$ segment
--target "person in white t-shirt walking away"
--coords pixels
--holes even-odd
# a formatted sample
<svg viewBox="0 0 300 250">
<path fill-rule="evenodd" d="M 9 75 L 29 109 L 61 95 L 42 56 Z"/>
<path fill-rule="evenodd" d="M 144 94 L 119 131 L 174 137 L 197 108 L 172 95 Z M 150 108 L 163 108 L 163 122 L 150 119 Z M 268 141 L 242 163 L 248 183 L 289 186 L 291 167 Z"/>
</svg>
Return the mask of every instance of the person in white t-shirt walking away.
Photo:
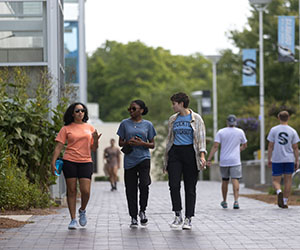
<svg viewBox="0 0 300 250">
<path fill-rule="evenodd" d="M 292 180 L 292 176 L 293 172 L 299 168 L 299 153 L 298 146 L 299 138 L 298 134 L 295 129 L 294 129 L 288 125 L 289 115 L 288 111 L 281 111 L 278 115 L 278 117 L 280 124 L 276 126 L 272 127 L 267 138 L 269 142 L 268 147 L 268 167 L 272 167 L 272 180 L 274 188 L 276 189 L 278 201 L 278 206 L 282 208 L 288 208 L 288 198 L 291 190 Z M 282 174 L 284 177 L 284 192 L 282 192 L 280 182 L 281 184 Z"/>
<path fill-rule="evenodd" d="M 227 118 L 227 127 L 220 129 L 217 133 L 215 137 L 214 143 L 211 150 L 207 160 L 207 166 L 211 166 L 211 160 L 213 156 L 218 149 L 221 144 L 220 161 L 220 171 L 222 179 L 222 192 L 223 200 L 220 205 L 224 208 L 228 208 L 227 197 L 228 187 L 230 176 L 233 186 L 234 200 L 233 209 L 239 209 L 239 205 L 238 201 L 239 195 L 239 181 L 242 176 L 242 170 L 240 152 L 247 148 L 247 140 L 244 132 L 241 128 L 236 128 L 237 123 L 237 119 L 235 115 L 229 115 Z"/>
</svg>

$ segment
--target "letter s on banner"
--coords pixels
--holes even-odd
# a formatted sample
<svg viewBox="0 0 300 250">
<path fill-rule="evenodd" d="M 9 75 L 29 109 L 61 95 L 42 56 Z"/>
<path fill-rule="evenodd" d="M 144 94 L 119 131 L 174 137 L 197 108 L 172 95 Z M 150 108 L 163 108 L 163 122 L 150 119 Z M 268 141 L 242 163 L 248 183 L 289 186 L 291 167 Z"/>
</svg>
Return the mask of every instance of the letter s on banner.
<svg viewBox="0 0 300 250">
<path fill-rule="evenodd" d="M 256 49 L 244 49 L 242 50 L 243 56 L 242 54 L 243 60 L 242 78 L 242 82 L 243 86 L 255 86 L 257 85 L 256 80 Z"/>
</svg>

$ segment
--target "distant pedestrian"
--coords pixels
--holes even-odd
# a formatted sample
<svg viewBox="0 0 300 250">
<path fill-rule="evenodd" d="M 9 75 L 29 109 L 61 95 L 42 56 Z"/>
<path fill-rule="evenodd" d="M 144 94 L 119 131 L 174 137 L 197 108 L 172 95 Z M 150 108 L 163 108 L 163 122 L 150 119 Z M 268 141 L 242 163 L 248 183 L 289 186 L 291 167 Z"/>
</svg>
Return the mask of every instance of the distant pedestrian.
<svg viewBox="0 0 300 250">
<path fill-rule="evenodd" d="M 269 142 L 268 147 L 268 167 L 272 167 L 272 179 L 273 185 L 276 190 L 277 196 L 278 206 L 282 208 L 288 208 L 288 199 L 291 191 L 292 181 L 292 176 L 293 172 L 299 168 L 299 152 L 298 147 L 299 137 L 297 131 L 288 125 L 289 115 L 288 111 L 281 111 L 278 115 L 278 117 L 280 124 L 276 126 L 272 127 L 267 138 Z M 280 182 L 281 184 L 282 174 L 284 177 L 284 190 L 282 193 Z"/>
<path fill-rule="evenodd" d="M 145 212 L 148 203 L 149 189 L 149 185 L 151 184 L 150 171 L 150 153 L 149 149 L 153 149 L 155 145 L 154 139 L 156 132 L 151 122 L 142 118 L 142 116 L 148 114 L 148 109 L 142 100 L 136 100 L 131 102 L 130 106 L 128 109 L 130 117 L 122 121 L 117 132 L 119 136 L 119 146 L 123 147 L 121 151 L 125 153 L 124 160 L 124 167 L 125 171 L 124 175 L 126 194 L 129 212 L 131 219 L 130 227 L 134 228 L 138 226 L 137 216 L 138 214 L 138 187 L 140 192 L 139 199 L 140 212 L 139 210 L 140 221 L 142 225 L 146 225 L 149 222 Z"/>
<path fill-rule="evenodd" d="M 105 148 L 104 153 L 104 158 L 106 162 L 105 165 L 105 167 L 108 173 L 110 182 L 111 184 L 111 191 L 117 190 L 117 182 L 118 178 L 117 173 L 120 167 L 120 153 L 121 153 L 118 147 L 115 146 L 115 141 L 116 140 L 112 139 L 110 141 L 110 147 Z"/>
<path fill-rule="evenodd" d="M 79 224 L 84 227 L 87 223 L 86 212 L 86 207 L 88 203 L 90 195 L 91 179 L 93 171 L 93 165 L 91 155 L 91 151 L 96 151 L 98 147 L 98 141 L 101 136 L 93 126 L 87 123 L 88 119 L 88 111 L 85 105 L 81 103 L 72 103 L 67 109 L 64 115 L 64 125 L 59 132 L 55 140 L 57 143 L 52 158 L 51 165 L 53 174 L 55 174 L 56 168 L 55 163 L 64 147 L 65 143 L 67 144 L 63 157 L 63 171 L 67 187 L 67 201 L 71 219 L 68 229 L 77 229 L 76 210 L 77 186 L 77 179 L 79 179 L 79 183 L 81 196 L 81 206 L 78 211 L 79 213 Z"/>
<path fill-rule="evenodd" d="M 221 145 L 220 160 L 219 166 L 222 179 L 222 192 L 223 200 L 220 205 L 224 208 L 228 208 L 227 198 L 228 186 L 230 178 L 233 186 L 234 200 L 233 209 L 239 209 L 239 204 L 238 200 L 239 196 L 239 181 L 242 177 L 242 170 L 240 152 L 247 148 L 247 140 L 244 131 L 241 129 L 236 127 L 237 123 L 236 115 L 229 115 L 227 118 L 227 127 L 220 129 L 215 136 L 214 143 L 211 150 L 207 160 L 207 165 L 211 167 L 211 161 L 214 154 L 218 151 L 219 145 Z"/>
<path fill-rule="evenodd" d="M 182 226 L 182 229 L 192 230 L 191 218 L 194 216 L 195 211 L 196 195 L 196 186 L 198 179 L 198 174 L 205 166 L 206 143 L 205 126 L 201 116 L 188 108 L 189 102 L 189 97 L 184 93 L 175 93 L 170 99 L 172 102 L 173 111 L 177 112 L 169 118 L 167 144 L 165 154 L 165 159 L 164 170 L 168 172 L 170 193 L 172 204 L 172 209 L 175 213 L 175 218 L 173 222 L 170 226 L 173 228 L 177 228 Z M 185 193 L 185 220 L 183 221 L 181 212 L 182 208 L 181 196 L 180 192 L 181 186 L 181 178 L 183 177 Z"/>
</svg>

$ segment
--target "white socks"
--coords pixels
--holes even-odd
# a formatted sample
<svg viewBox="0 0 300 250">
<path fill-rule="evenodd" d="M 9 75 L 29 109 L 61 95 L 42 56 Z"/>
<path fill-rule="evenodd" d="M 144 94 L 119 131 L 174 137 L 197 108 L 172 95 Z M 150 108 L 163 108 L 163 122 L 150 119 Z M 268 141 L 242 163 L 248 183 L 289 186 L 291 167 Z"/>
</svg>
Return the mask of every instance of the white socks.
<svg viewBox="0 0 300 250">
<path fill-rule="evenodd" d="M 276 191 L 277 195 L 281 192 L 283 191 L 280 189 L 279 189 Z"/>
</svg>

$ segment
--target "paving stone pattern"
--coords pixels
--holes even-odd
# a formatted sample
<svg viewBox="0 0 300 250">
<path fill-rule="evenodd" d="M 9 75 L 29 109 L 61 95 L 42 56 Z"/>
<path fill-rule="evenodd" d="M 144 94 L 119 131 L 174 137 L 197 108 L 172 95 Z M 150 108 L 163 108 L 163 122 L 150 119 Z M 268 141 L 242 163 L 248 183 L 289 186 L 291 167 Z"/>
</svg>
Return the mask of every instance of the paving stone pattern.
<svg viewBox="0 0 300 250">
<path fill-rule="evenodd" d="M 102 250 L 111 249 L 126 249 L 130 250 L 141 249 L 145 250 L 184 249 L 300 249 L 300 207 L 292 206 L 288 209 L 281 209 L 276 206 L 251 199 L 240 197 L 240 210 L 232 210 L 233 200 L 232 189 L 231 185 L 228 199 L 229 209 L 222 209 L 220 205 L 221 197 L 220 182 L 204 182 L 197 183 L 197 196 L 196 215 L 192 221 L 193 229 L 189 231 L 178 229 L 171 229 L 169 225 L 173 219 L 167 182 L 155 182 L 151 184 L 149 202 L 147 213 L 149 221 L 148 227 L 141 227 L 134 229 L 129 228 L 130 219 L 128 213 L 123 184 L 119 184 L 117 192 L 110 192 L 110 185 L 106 182 L 92 183 L 92 195 L 87 210 L 88 223 L 86 227 L 71 231 L 66 228 L 70 220 L 67 208 L 59 209 L 59 214 L 43 216 L 34 216 L 30 219 L 35 223 L 28 224 L 21 228 L 5 230 L 0 236 L 0 249 L 98 249 Z M 255 193 L 255 191 L 241 187 L 241 193 Z"/>
</svg>

